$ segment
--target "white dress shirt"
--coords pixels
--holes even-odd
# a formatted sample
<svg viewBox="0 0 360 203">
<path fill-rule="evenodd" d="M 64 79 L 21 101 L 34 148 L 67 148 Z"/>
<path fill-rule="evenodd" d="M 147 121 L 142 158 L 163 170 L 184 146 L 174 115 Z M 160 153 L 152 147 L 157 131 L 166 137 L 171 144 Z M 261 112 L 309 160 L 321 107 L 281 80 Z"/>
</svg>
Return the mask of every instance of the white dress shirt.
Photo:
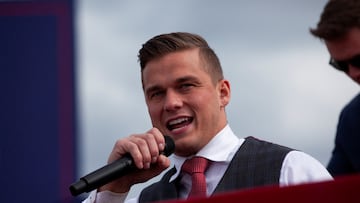
<svg viewBox="0 0 360 203">
<path fill-rule="evenodd" d="M 207 195 L 210 196 L 214 191 L 229 165 L 233 157 L 245 140 L 242 138 L 238 138 L 232 131 L 228 124 L 224 129 L 217 134 L 205 147 L 198 152 L 195 156 L 200 156 L 212 161 L 212 163 L 205 173 L 207 186 Z M 333 179 L 332 177 L 321 163 L 306 153 L 299 151 L 291 151 L 286 156 L 283 162 L 280 174 L 279 182 L 280 186 L 286 186 L 304 183 L 324 181 Z M 138 202 L 138 197 L 131 199 L 125 201 L 127 193 L 121 194 L 105 191 L 99 192 L 93 191 L 83 203 L 95 203 L 105 202 L 109 203 L 114 202 L 119 202 L 134 203 Z M 189 174 L 184 173 L 180 181 L 183 187 L 179 189 L 180 198 L 185 199 L 189 194 L 191 187 L 191 178 Z M 181 167 L 185 160 L 192 157 L 183 157 L 172 155 L 170 159 L 178 171 L 171 177 L 170 181 L 174 180 L 180 175 Z"/>
</svg>

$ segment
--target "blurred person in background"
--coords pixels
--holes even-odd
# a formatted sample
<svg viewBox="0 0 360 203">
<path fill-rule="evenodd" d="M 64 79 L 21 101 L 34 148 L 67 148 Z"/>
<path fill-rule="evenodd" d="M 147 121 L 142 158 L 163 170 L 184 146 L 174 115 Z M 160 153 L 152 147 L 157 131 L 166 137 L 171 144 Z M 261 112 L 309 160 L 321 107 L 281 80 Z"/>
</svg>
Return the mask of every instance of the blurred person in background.
<svg viewBox="0 0 360 203">
<path fill-rule="evenodd" d="M 360 85 L 360 0 L 331 0 L 326 4 L 316 28 L 309 29 L 311 33 L 322 40 L 325 44 L 330 54 L 330 65 L 346 75 L 356 83 Z M 343 108 L 339 117 L 335 141 L 335 146 L 332 153 L 332 156 L 327 167 L 328 171 L 334 176 L 338 176 L 357 173 L 360 173 L 360 94 L 358 94 Z"/>
</svg>

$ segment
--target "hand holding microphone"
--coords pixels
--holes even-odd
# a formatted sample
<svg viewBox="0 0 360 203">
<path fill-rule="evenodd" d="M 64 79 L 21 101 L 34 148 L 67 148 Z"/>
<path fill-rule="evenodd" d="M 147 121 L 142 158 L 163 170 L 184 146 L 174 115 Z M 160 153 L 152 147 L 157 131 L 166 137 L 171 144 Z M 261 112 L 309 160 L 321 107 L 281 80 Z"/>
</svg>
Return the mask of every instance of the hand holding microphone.
<svg viewBox="0 0 360 203">
<path fill-rule="evenodd" d="M 84 192 L 89 192 L 106 184 L 128 174 L 133 171 L 136 167 L 133 159 L 130 154 L 126 154 L 126 155 L 115 161 L 83 177 L 78 181 L 70 185 L 70 191 L 73 196 L 79 195 Z M 165 140 L 165 146 L 164 150 L 160 153 L 166 156 L 171 155 L 175 149 L 175 145 L 173 140 L 168 136 L 164 136 Z"/>
</svg>

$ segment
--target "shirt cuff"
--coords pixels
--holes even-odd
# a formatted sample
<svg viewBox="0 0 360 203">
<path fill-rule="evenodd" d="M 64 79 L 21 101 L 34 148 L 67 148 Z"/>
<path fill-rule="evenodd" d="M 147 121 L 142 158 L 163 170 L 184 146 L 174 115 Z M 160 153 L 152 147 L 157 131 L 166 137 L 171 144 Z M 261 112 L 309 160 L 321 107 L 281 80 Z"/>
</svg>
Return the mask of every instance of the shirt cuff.
<svg viewBox="0 0 360 203">
<path fill-rule="evenodd" d="M 87 199 L 82 202 L 85 203 L 115 203 L 124 202 L 126 198 L 128 193 L 116 193 L 109 191 L 105 191 L 97 192 L 97 190 L 93 190 L 95 191 L 92 191 Z"/>
<path fill-rule="evenodd" d="M 97 193 L 96 203 L 106 202 L 107 203 L 115 203 L 124 202 L 126 198 L 128 193 L 116 193 L 109 191 L 102 191 Z"/>
</svg>

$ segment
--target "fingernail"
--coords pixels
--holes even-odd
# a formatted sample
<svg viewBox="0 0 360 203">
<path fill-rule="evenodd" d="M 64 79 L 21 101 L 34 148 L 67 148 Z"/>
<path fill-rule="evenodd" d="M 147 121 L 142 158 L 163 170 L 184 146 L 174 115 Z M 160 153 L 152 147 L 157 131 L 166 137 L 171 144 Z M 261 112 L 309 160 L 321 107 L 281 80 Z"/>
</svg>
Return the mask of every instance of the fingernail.
<svg viewBox="0 0 360 203">
<path fill-rule="evenodd" d="M 139 162 L 139 169 L 143 169 L 143 167 L 144 167 L 142 162 Z"/>
<path fill-rule="evenodd" d="M 152 163 L 156 162 L 157 161 L 157 157 L 155 156 L 156 157 L 152 157 Z"/>
<path fill-rule="evenodd" d="M 147 162 L 145 164 L 145 169 L 146 169 L 150 168 L 150 164 L 151 163 Z"/>
</svg>

